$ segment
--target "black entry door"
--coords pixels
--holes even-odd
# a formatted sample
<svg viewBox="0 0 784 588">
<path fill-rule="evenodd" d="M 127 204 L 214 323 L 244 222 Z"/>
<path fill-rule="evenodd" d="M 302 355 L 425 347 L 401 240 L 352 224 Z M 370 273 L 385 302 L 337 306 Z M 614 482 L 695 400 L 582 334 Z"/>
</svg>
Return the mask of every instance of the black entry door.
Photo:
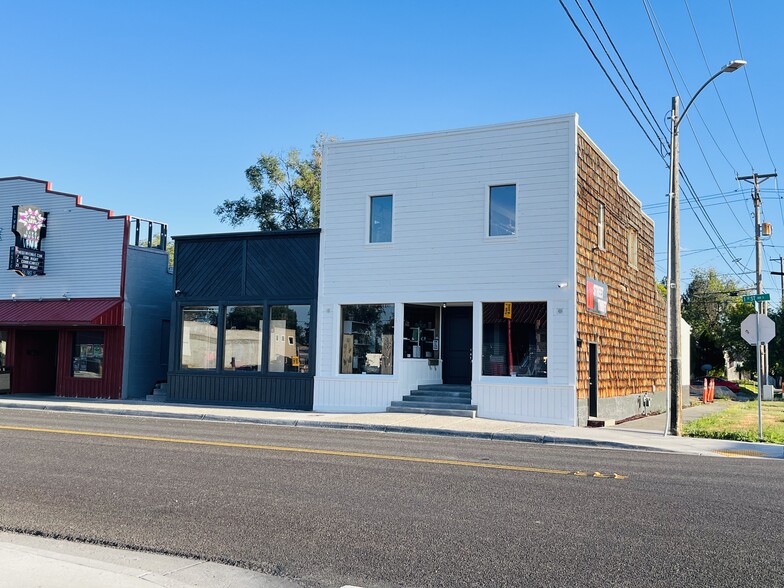
<svg viewBox="0 0 784 588">
<path fill-rule="evenodd" d="M 598 345 L 594 343 L 589 343 L 589 416 L 594 417 L 598 417 Z"/>
<path fill-rule="evenodd" d="M 56 379 L 58 336 L 58 331 L 32 331 L 18 330 L 16 334 L 15 349 L 15 360 L 12 377 L 12 388 L 14 393 L 31 394 L 54 394 L 56 390 Z"/>
<path fill-rule="evenodd" d="M 442 372 L 442 380 L 444 384 L 470 385 L 471 377 L 472 343 L 473 339 L 472 328 L 472 307 L 448 307 L 443 309 L 442 318 L 442 357 L 443 361 Z"/>
</svg>

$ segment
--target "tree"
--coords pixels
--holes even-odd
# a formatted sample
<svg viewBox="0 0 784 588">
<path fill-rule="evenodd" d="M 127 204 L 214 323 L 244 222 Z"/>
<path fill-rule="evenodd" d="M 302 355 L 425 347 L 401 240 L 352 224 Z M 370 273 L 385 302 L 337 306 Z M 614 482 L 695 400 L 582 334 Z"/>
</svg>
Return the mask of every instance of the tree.
<svg viewBox="0 0 784 588">
<path fill-rule="evenodd" d="M 214 210 L 221 221 L 237 226 L 249 220 L 255 220 L 262 231 L 319 227 L 321 170 L 324 146 L 335 139 L 320 133 L 312 147 L 310 158 L 303 158 L 298 149 L 291 149 L 286 155 L 266 153 L 260 156 L 255 164 L 246 169 L 245 174 L 254 196 L 225 201 Z"/>
<path fill-rule="evenodd" d="M 691 361 L 692 373 L 702 375 L 701 366 L 707 364 L 713 366 L 715 375 L 723 374 L 724 364 L 724 351 L 728 353 L 731 359 L 742 362 L 745 358 L 745 349 L 740 343 L 744 343 L 740 335 L 740 321 L 748 315 L 750 305 L 741 304 L 737 298 L 737 287 L 732 279 L 722 280 L 713 268 L 704 269 L 696 268 L 692 272 L 692 280 L 682 297 L 682 316 L 692 328 Z"/>
</svg>

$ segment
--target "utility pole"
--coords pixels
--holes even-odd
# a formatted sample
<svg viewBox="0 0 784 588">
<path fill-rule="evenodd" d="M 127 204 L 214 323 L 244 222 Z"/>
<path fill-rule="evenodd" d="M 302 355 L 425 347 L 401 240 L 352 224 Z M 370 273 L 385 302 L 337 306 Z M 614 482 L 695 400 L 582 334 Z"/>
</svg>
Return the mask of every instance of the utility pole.
<svg viewBox="0 0 784 588">
<path fill-rule="evenodd" d="M 757 294 L 762 294 L 763 287 L 762 282 L 762 243 L 761 238 L 762 234 L 760 218 L 760 212 L 761 198 L 759 188 L 759 184 L 771 178 L 777 177 L 777 173 L 767 174 L 757 174 L 756 172 L 749 176 L 737 176 L 737 180 L 752 183 L 754 187 L 753 198 L 755 213 L 756 266 L 756 290 Z M 768 383 L 768 352 L 766 343 L 760 343 L 758 350 L 758 384 L 759 388 L 758 393 L 761 399 L 762 390 L 761 386 Z M 759 308 L 758 312 L 761 314 L 767 314 L 767 302 L 759 302 Z"/>
<path fill-rule="evenodd" d="M 784 311 L 784 257 L 777 258 L 771 258 L 770 261 L 779 261 L 781 268 L 781 272 L 771 272 L 772 275 L 777 275 L 781 276 L 781 292 L 782 290 L 781 298 L 781 310 Z"/>
<path fill-rule="evenodd" d="M 681 385 L 680 338 L 681 334 L 680 240 L 679 179 L 680 175 L 679 156 L 679 125 L 700 93 L 721 74 L 733 72 L 747 64 L 745 60 L 733 60 L 716 72 L 694 93 L 680 115 L 679 112 L 679 96 L 674 96 L 672 100 L 670 155 L 670 187 L 667 294 L 668 304 L 667 321 L 667 336 L 669 341 L 668 385 L 667 422 L 668 428 L 664 433 L 679 436 L 682 432 L 682 407 L 683 389 Z"/>
</svg>

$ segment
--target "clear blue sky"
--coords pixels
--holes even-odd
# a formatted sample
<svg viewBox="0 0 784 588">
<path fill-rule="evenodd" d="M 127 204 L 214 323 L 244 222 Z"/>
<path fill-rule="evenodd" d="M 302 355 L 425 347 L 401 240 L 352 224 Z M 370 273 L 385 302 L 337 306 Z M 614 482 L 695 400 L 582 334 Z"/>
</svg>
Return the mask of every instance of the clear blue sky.
<svg viewBox="0 0 784 588">
<path fill-rule="evenodd" d="M 82 195 L 86 203 L 169 223 L 171 235 L 231 231 L 212 212 L 221 200 L 249 194 L 243 172 L 261 152 L 307 149 L 320 131 L 348 140 L 496 123 L 577 112 L 582 126 L 619 168 L 621 177 L 657 223 L 657 276 L 665 273 L 667 168 L 596 64 L 557 0 L 494 2 L 283 2 L 258 1 L 0 2 L 0 61 L 3 81 L 0 93 L 0 176 L 24 175 L 51 181 L 54 189 Z M 751 284 L 754 265 L 752 208 L 748 185 L 739 186 L 734 176 L 772 172 L 784 156 L 781 114 L 784 3 L 772 0 L 648 0 L 673 55 L 669 57 L 684 102 L 715 70 L 741 55 L 750 63 L 745 70 L 721 76 L 716 82 L 727 116 L 713 87 L 703 92 L 681 128 L 681 163 L 738 263 L 734 263 L 711 227 L 705 224 L 722 252 L 717 252 L 686 203 L 682 206 L 684 283 L 692 266 L 709 266 Z M 656 119 L 664 129 L 674 87 L 641 0 L 591 0 Z M 776 190 L 783 179 L 764 183 L 763 216 L 773 226 L 774 236 L 766 242 L 765 259 L 784 255 L 784 208 Z M 574 0 L 563 0 L 608 67 L 612 71 Z M 781 295 L 778 278 L 766 277 L 766 287 L 776 301 Z M 589 0 L 578 0 L 585 11 L 592 15 Z M 758 125 L 751 89 L 768 148 Z M 734 9 L 740 48 L 729 9 Z"/>
</svg>

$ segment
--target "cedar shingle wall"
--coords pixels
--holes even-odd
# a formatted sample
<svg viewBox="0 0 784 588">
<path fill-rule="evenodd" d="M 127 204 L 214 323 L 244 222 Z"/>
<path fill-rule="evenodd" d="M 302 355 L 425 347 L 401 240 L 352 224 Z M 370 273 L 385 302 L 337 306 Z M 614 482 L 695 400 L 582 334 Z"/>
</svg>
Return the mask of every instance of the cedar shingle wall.
<svg viewBox="0 0 784 588">
<path fill-rule="evenodd" d="M 654 385 L 659 392 L 665 389 L 666 373 L 666 303 L 656 288 L 654 260 L 654 223 L 642 213 L 639 202 L 620 184 L 616 170 L 580 131 L 578 135 L 577 196 L 577 336 L 584 342 L 577 350 L 578 398 L 588 398 L 588 343 L 599 343 L 599 398 L 615 397 L 652 391 Z M 606 317 L 586 311 L 586 276 L 606 283 L 608 287 L 608 309 Z M 627 237 L 630 228 L 638 234 L 638 261 L 636 270 L 628 264 Z M 599 203 L 605 204 L 605 249 L 597 252 L 597 227 Z"/>
</svg>

